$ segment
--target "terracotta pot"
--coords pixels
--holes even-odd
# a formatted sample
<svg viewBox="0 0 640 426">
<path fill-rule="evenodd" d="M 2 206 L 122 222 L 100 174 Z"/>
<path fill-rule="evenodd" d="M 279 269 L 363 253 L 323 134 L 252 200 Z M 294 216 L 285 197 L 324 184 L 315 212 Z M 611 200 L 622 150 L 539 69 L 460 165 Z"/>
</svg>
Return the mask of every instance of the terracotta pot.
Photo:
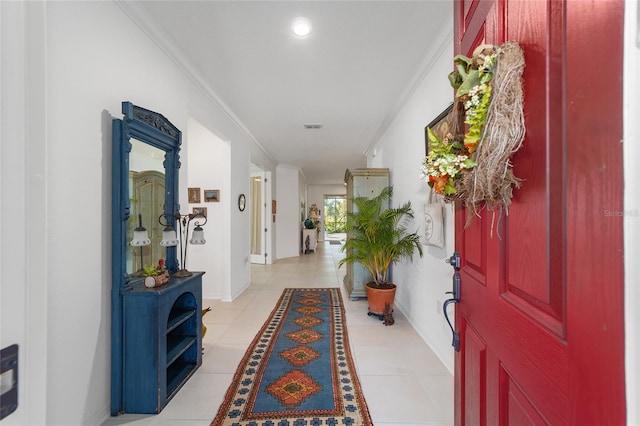
<svg viewBox="0 0 640 426">
<path fill-rule="evenodd" d="M 368 282 L 365 286 L 369 305 L 369 312 L 375 315 L 382 316 L 386 313 L 389 313 L 393 311 L 393 304 L 397 287 L 393 284 L 393 288 L 385 289 L 371 288 Z M 388 306 L 388 310 L 384 309 Z"/>
</svg>

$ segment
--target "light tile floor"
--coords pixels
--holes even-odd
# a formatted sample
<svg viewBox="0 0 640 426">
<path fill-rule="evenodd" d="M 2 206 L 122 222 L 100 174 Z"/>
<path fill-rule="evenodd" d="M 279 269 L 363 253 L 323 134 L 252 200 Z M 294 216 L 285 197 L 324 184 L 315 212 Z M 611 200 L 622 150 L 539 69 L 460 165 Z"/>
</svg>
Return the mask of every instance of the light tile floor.
<svg viewBox="0 0 640 426">
<path fill-rule="evenodd" d="M 337 265 L 342 256 L 339 245 L 330 245 L 328 241 L 318 243 L 317 252 L 281 260 L 271 265 L 252 265 L 252 285 L 231 304 L 215 300 L 203 300 L 203 307 L 211 306 L 212 310 L 204 318 L 207 331 L 204 341 L 203 364 L 159 415 L 143 415 L 127 414 L 108 419 L 103 426 L 127 425 L 146 426 L 209 426 L 215 415 L 242 356 L 277 302 L 285 287 L 341 287 L 343 291 L 348 333 L 357 370 L 373 421 L 376 426 L 453 425 L 453 377 L 436 356 L 418 335 L 400 312 L 394 313 L 395 323 L 392 327 L 384 327 L 379 320 L 367 316 L 367 300 L 351 301 L 345 293 L 342 283 L 346 268 L 337 269 Z"/>
</svg>

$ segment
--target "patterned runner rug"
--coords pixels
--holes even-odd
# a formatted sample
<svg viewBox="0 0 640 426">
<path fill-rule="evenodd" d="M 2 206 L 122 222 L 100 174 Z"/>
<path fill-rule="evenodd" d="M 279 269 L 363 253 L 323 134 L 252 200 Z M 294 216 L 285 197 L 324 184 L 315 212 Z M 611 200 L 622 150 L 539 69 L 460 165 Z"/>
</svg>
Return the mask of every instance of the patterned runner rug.
<svg viewBox="0 0 640 426">
<path fill-rule="evenodd" d="M 372 425 L 368 409 L 357 378 L 350 350 L 345 323 L 342 299 L 338 288 L 309 289 L 290 288 L 285 289 L 276 307 L 248 349 L 239 366 L 216 417 L 210 425 L 266 426 Z"/>
</svg>

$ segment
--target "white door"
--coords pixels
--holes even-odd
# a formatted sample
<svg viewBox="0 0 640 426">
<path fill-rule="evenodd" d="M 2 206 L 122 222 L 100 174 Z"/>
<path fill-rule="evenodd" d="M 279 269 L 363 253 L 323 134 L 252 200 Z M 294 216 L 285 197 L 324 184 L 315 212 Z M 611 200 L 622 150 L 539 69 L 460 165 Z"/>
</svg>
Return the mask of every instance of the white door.
<svg viewBox="0 0 640 426">
<path fill-rule="evenodd" d="M 265 177 L 263 170 L 259 172 L 255 171 L 251 173 L 250 182 L 250 190 L 248 206 L 249 213 L 251 216 L 251 263 L 262 264 L 267 264 L 266 242 L 267 238 L 267 211 L 266 207 L 267 203 Z"/>
</svg>

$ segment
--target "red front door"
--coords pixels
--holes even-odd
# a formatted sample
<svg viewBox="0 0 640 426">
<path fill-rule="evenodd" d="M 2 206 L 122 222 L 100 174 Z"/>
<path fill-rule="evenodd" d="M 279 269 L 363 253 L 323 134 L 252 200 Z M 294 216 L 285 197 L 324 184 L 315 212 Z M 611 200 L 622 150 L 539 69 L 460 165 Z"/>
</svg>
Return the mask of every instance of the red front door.
<svg viewBox="0 0 640 426">
<path fill-rule="evenodd" d="M 520 151 L 513 158 L 515 176 L 525 179 L 520 190 L 516 190 L 508 215 L 485 211 L 465 229 L 465 209 L 456 207 L 456 250 L 461 254 L 461 299 L 456 312 L 456 327 L 461 339 L 461 350 L 456 355 L 456 425 L 624 425 L 625 419 L 624 364 L 622 179 L 622 50 L 623 0 L 569 1 L 462 0 L 455 2 L 455 52 L 468 55 L 480 43 L 500 44 L 508 40 L 517 41 L 524 50 L 526 65 L 524 76 L 526 139 Z"/>
</svg>

